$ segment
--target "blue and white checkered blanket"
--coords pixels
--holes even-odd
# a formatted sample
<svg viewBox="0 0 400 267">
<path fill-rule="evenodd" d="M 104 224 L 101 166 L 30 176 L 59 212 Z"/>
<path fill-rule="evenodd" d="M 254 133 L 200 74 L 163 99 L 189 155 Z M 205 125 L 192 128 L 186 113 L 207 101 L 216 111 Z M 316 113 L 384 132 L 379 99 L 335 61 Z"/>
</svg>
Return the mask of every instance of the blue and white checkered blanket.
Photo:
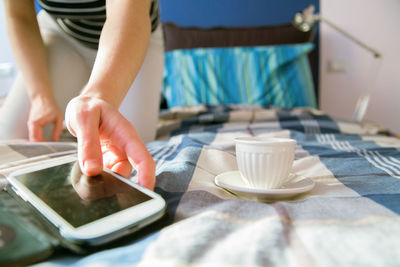
<svg viewBox="0 0 400 267">
<path fill-rule="evenodd" d="M 163 219 L 115 247 L 83 257 L 56 255 L 40 265 L 106 266 L 321 266 L 400 266 L 400 140 L 393 137 L 377 134 L 377 127 L 336 120 L 316 110 L 310 109 L 281 110 L 239 106 L 199 107 L 172 110 L 161 116 L 158 141 L 148 143 L 148 148 L 157 162 L 157 181 L 155 191 L 164 197 L 168 205 L 167 215 Z M 240 198 L 214 185 L 215 176 L 226 171 L 237 169 L 233 138 L 246 135 L 290 137 L 297 140 L 297 145 L 293 172 L 312 179 L 316 184 L 313 190 L 292 199 L 272 202 L 259 202 Z M 22 147 L 3 145 L 2 164 L 6 152 L 19 160 L 30 157 Z"/>
</svg>

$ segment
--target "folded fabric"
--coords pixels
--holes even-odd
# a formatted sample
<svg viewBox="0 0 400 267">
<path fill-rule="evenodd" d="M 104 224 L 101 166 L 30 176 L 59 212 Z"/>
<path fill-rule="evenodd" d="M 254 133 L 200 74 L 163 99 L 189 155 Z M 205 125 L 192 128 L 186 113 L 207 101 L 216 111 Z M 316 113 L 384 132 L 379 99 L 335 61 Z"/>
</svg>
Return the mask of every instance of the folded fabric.
<svg viewBox="0 0 400 267">
<path fill-rule="evenodd" d="M 163 91 L 168 107 L 189 106 L 204 104 L 214 105 L 219 104 L 244 104 L 282 107 L 287 108 L 305 106 L 316 107 L 314 87 L 307 55 L 313 48 L 312 43 L 302 43 L 304 44 L 262 46 L 214 48 L 178 49 L 165 53 L 165 69 Z"/>
</svg>

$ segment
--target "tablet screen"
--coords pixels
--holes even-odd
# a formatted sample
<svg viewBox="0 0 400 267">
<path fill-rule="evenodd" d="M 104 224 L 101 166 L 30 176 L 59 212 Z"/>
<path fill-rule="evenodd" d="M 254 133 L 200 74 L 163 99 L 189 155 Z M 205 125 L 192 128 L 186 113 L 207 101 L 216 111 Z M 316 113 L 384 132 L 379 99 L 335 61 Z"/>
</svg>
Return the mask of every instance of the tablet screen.
<svg viewBox="0 0 400 267">
<path fill-rule="evenodd" d="M 15 178 L 49 206 L 74 227 L 78 227 L 113 214 L 152 199 L 152 198 L 128 184 L 123 182 L 106 172 L 102 172 L 100 175 L 89 177 L 81 173 L 78 162 L 72 162 L 17 176 Z"/>
</svg>

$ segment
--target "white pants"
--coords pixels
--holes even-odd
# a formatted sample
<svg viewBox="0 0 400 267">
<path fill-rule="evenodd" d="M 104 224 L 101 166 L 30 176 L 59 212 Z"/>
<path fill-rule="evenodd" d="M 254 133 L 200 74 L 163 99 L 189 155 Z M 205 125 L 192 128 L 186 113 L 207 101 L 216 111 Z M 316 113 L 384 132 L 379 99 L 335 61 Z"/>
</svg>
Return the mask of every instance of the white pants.
<svg viewBox="0 0 400 267">
<path fill-rule="evenodd" d="M 86 47 L 63 32 L 56 23 L 45 11 L 41 11 L 38 16 L 38 21 L 47 52 L 49 69 L 53 92 L 59 106 L 64 111 L 70 99 L 78 95 L 87 82 L 95 60 L 97 50 Z M 135 127 L 143 142 L 148 142 L 154 140 L 156 133 L 156 128 L 158 117 L 164 60 L 163 51 L 163 41 L 161 27 L 160 25 L 151 36 L 150 42 L 144 62 L 135 80 L 131 86 L 121 105 L 119 110 Z M 22 76 L 19 72 L 11 89 L 0 110 L 0 140 L 28 138 L 28 131 L 27 124 L 30 107 L 30 103 Z M 45 138 L 50 140 L 52 127 L 45 127 Z"/>
</svg>

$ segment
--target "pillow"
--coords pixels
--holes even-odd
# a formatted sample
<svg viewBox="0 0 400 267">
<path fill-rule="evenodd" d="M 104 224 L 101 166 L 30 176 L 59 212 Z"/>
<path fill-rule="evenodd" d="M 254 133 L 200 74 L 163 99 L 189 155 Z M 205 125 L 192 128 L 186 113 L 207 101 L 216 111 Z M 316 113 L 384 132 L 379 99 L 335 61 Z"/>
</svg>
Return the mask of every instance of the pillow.
<svg viewBox="0 0 400 267">
<path fill-rule="evenodd" d="M 287 24 L 252 27 L 215 27 L 211 28 L 187 27 L 182 27 L 170 22 L 165 22 L 162 24 L 164 41 L 164 48 L 166 52 L 178 49 L 182 49 L 206 47 L 224 47 L 247 46 L 263 46 L 270 45 L 293 44 L 311 42 L 314 40 L 314 31 L 304 32 L 300 31 L 291 24 Z M 308 56 L 312 71 L 315 89 L 318 87 L 317 78 L 318 67 L 317 63 L 315 49 L 308 54 Z"/>
<path fill-rule="evenodd" d="M 287 108 L 303 106 L 316 107 L 314 89 L 307 54 L 314 48 L 311 43 L 270 46 L 254 46 L 184 49 L 176 49 L 165 53 L 165 60 L 163 92 L 168 108 L 182 106 L 189 106 L 203 104 L 213 105 L 222 104 L 247 104 L 252 105 L 275 106 Z"/>
</svg>

